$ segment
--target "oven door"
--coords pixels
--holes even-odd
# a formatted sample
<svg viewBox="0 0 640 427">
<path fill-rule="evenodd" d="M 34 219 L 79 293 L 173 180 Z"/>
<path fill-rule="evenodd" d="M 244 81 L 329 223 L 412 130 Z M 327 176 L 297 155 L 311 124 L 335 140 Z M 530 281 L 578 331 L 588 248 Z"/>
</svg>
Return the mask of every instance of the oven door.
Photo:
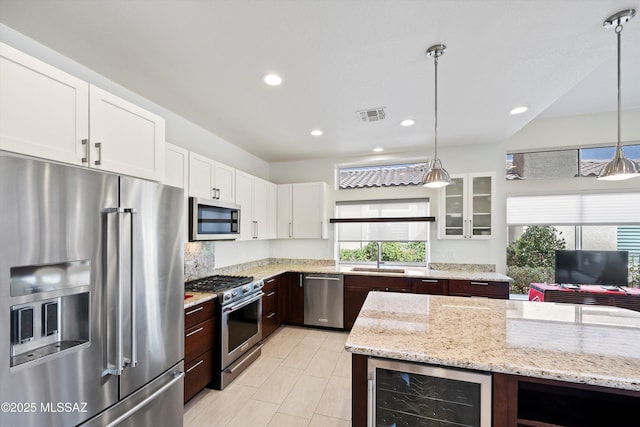
<svg viewBox="0 0 640 427">
<path fill-rule="evenodd" d="M 250 349 L 262 339 L 262 291 L 222 308 L 222 368 L 223 370 Z"/>
</svg>

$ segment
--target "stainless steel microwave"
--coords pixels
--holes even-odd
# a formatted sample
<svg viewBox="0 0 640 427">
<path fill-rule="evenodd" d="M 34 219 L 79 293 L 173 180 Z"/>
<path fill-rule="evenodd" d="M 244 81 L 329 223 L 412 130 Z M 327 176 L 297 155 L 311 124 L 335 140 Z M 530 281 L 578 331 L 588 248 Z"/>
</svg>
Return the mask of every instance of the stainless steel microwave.
<svg viewBox="0 0 640 427">
<path fill-rule="evenodd" d="M 206 199 L 194 197 L 189 197 L 189 237 L 190 241 L 214 240 L 234 240 L 239 236 L 240 230 L 240 206 L 233 204 L 221 202 L 217 200 Z"/>
</svg>

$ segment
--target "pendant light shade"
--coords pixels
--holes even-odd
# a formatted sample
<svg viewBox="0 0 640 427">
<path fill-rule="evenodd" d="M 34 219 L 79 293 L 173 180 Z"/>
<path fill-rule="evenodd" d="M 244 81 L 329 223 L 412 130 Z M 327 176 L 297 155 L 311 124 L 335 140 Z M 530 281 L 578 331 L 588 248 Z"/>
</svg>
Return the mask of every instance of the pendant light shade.
<svg viewBox="0 0 640 427">
<path fill-rule="evenodd" d="M 621 33 L 623 28 L 623 24 L 627 22 L 635 16 L 635 10 L 629 9 L 617 13 L 606 19 L 602 25 L 606 28 L 614 27 L 617 38 L 617 90 L 618 102 L 617 109 L 618 113 L 617 118 L 617 141 L 616 150 L 613 159 L 605 165 L 598 177 L 599 180 L 608 180 L 612 181 L 619 180 L 623 180 L 640 176 L 640 165 L 632 160 L 626 158 L 622 150 L 621 137 L 621 63 Z"/>
<path fill-rule="evenodd" d="M 435 102 L 434 129 L 435 138 L 434 139 L 434 158 L 430 161 L 428 170 L 423 177 L 422 183 L 425 187 L 434 188 L 443 187 L 451 183 L 451 180 L 448 172 L 443 168 L 440 160 L 437 156 L 437 136 L 438 122 L 437 118 L 438 114 L 437 93 L 437 72 L 438 58 L 443 55 L 447 47 L 441 43 L 428 48 L 426 52 L 427 56 L 434 58 L 435 72 L 435 94 L 434 98 Z"/>
</svg>

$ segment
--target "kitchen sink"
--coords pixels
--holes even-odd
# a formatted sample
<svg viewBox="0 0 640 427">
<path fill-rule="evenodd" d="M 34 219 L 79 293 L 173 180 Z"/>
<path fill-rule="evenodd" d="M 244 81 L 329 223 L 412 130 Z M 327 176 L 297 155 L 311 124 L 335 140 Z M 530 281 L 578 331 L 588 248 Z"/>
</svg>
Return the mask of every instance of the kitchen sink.
<svg viewBox="0 0 640 427">
<path fill-rule="evenodd" d="M 405 273 L 405 270 L 400 268 L 386 268 L 364 267 L 354 267 L 350 270 L 356 272 L 369 272 L 390 273 Z"/>
</svg>

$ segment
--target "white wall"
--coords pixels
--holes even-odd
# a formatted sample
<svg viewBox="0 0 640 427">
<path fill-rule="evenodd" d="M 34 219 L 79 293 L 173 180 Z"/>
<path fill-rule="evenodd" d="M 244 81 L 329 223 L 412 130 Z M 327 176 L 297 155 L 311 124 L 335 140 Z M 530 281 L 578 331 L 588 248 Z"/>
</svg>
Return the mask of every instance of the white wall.
<svg viewBox="0 0 640 427">
<path fill-rule="evenodd" d="M 506 236 L 505 217 L 504 177 L 505 170 L 504 149 L 503 144 L 461 146 L 459 147 L 439 147 L 439 154 L 444 166 L 451 174 L 471 172 L 492 172 L 496 173 L 495 220 L 496 227 L 494 239 L 473 241 L 463 240 L 438 240 L 436 223 L 431 224 L 430 234 L 431 262 L 495 264 L 497 272 L 504 272 L 506 268 L 505 259 Z M 401 156 L 387 155 L 277 163 L 271 164 L 271 181 L 278 183 L 285 183 L 323 181 L 330 185 L 327 197 L 328 207 L 327 215 L 330 219 L 334 215 L 335 201 L 356 200 L 429 197 L 431 214 L 439 220 L 439 191 L 422 187 L 412 187 L 336 190 L 336 166 L 413 162 L 426 161 L 425 152 Z M 271 257 L 299 258 L 302 252 L 309 258 L 334 258 L 334 226 L 329 226 L 329 240 L 306 241 L 288 240 L 273 241 L 271 245 Z"/>
</svg>

